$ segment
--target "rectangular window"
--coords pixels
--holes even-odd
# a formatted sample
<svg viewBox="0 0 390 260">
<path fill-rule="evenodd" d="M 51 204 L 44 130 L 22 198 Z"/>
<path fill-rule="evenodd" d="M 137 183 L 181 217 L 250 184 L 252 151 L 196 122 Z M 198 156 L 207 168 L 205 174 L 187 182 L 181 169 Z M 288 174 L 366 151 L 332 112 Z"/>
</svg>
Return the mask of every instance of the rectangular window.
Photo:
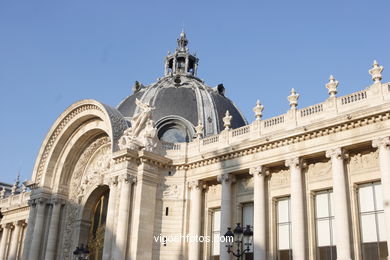
<svg viewBox="0 0 390 260">
<path fill-rule="evenodd" d="M 359 205 L 360 227 L 361 225 L 362 256 L 363 260 L 376 260 L 385 259 L 388 255 L 388 250 L 385 238 L 385 228 L 384 213 L 382 197 L 381 182 L 373 182 L 367 184 L 359 185 L 358 193 Z"/>
<path fill-rule="evenodd" d="M 292 260 L 291 239 L 291 229 L 290 206 L 290 197 L 285 198 L 281 198 L 277 200 L 276 206 L 276 210 L 277 216 L 276 215 L 277 233 L 277 248 L 278 260 Z"/>
<path fill-rule="evenodd" d="M 221 213 L 220 209 L 216 209 L 213 211 L 212 218 L 212 225 L 211 234 L 212 238 L 211 249 L 211 253 L 212 259 L 216 260 L 219 259 L 220 249 L 219 237 L 220 235 L 220 227 Z"/>
<path fill-rule="evenodd" d="M 316 228 L 317 248 L 317 252 L 316 250 L 318 260 L 337 260 L 335 241 L 334 236 L 334 218 L 333 197 L 333 193 L 330 189 L 326 191 L 318 192 L 315 196 L 315 220 Z"/>
<path fill-rule="evenodd" d="M 254 209 L 253 204 L 246 204 L 243 206 L 242 213 L 242 217 L 243 221 L 242 222 L 242 226 L 243 230 L 245 230 L 247 225 L 249 225 L 253 232 L 253 225 L 254 213 Z M 248 260 L 253 260 L 253 242 L 252 245 L 250 247 L 250 251 L 248 251 L 243 259 Z M 243 245 L 244 250 L 246 246 L 247 245 Z"/>
</svg>

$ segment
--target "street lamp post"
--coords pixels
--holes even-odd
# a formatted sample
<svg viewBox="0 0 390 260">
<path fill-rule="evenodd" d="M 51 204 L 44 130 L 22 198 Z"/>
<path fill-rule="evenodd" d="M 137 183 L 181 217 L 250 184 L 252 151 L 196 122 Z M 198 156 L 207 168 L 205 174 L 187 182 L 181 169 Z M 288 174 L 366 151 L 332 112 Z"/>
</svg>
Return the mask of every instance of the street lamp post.
<svg viewBox="0 0 390 260">
<path fill-rule="evenodd" d="M 232 233 L 231 228 L 228 228 L 228 231 L 224 235 L 226 243 L 227 251 L 228 253 L 233 255 L 238 260 L 240 260 L 243 255 L 250 251 L 250 247 L 252 244 L 253 231 L 251 229 L 250 225 L 246 226 L 245 230 L 244 231 L 238 222 L 237 225 L 233 232 Z M 234 244 L 236 244 L 236 246 L 234 249 Z"/>
<path fill-rule="evenodd" d="M 85 248 L 83 243 L 82 245 L 81 243 L 81 247 L 77 246 L 75 251 L 73 253 L 76 257 L 77 260 L 87 260 L 90 252 L 89 253 L 88 244 Z"/>
</svg>

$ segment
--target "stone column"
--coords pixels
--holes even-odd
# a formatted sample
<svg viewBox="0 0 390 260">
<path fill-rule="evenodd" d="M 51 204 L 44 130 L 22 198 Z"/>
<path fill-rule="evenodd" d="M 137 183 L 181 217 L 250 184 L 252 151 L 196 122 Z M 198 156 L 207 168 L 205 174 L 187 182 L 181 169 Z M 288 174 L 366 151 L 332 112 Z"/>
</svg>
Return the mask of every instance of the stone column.
<svg viewBox="0 0 390 260">
<path fill-rule="evenodd" d="M 12 235 L 8 257 L 9 260 L 16 260 L 17 258 L 17 251 L 19 244 L 20 233 L 22 229 L 22 223 L 20 222 L 15 222 L 14 225 L 14 230 Z"/>
<path fill-rule="evenodd" d="M 5 256 L 7 243 L 9 238 L 10 229 L 11 229 L 9 225 L 6 224 L 5 226 L 3 223 L 3 232 L 0 243 L 0 259 L 6 259 Z"/>
<path fill-rule="evenodd" d="M 30 206 L 30 211 L 28 220 L 27 224 L 27 228 L 25 232 L 24 244 L 22 252 L 22 259 L 24 260 L 28 260 L 29 258 L 29 253 L 31 245 L 31 243 L 33 235 L 34 226 L 36 214 L 36 206 L 35 199 L 30 199 L 28 202 L 29 208 Z"/>
<path fill-rule="evenodd" d="M 129 228 L 130 212 L 131 192 L 132 184 L 136 181 L 136 177 L 126 173 L 119 176 L 120 190 L 120 195 L 119 204 L 117 225 L 116 234 L 116 241 L 115 246 L 114 259 L 119 260 L 126 260 L 126 255 L 128 240 L 128 232 Z"/>
<path fill-rule="evenodd" d="M 189 57 L 188 54 L 185 58 L 185 69 L 184 73 L 187 74 L 189 65 Z"/>
<path fill-rule="evenodd" d="M 373 141 L 373 147 L 378 148 L 379 152 L 379 159 L 381 175 L 382 194 L 383 200 L 384 214 L 387 245 L 388 250 L 390 253 L 390 137 L 385 137 L 383 138 L 379 138 Z M 390 259 L 390 256 L 387 258 Z"/>
<path fill-rule="evenodd" d="M 41 246 L 42 246 L 43 236 L 45 216 L 46 205 L 47 199 L 45 198 L 41 197 L 36 200 L 37 206 L 37 211 L 34 229 L 33 234 L 30 251 L 29 254 L 28 259 L 35 260 L 40 260 Z"/>
<path fill-rule="evenodd" d="M 221 195 L 221 219 L 220 236 L 224 236 L 224 235 L 227 231 L 227 227 L 232 227 L 231 222 L 232 218 L 231 213 L 232 213 L 231 190 L 231 184 L 234 180 L 234 177 L 229 175 L 228 173 L 223 173 L 217 177 L 218 182 L 220 182 L 222 186 Z M 220 244 L 220 259 L 223 260 L 229 260 L 230 256 L 227 252 L 226 244 L 222 242 Z"/>
<path fill-rule="evenodd" d="M 105 260 L 110 260 L 111 258 L 112 250 L 112 244 L 114 237 L 115 216 L 116 212 L 115 211 L 115 207 L 117 199 L 116 200 L 117 195 L 118 177 L 116 176 L 110 178 L 109 182 L 109 186 L 110 190 L 109 193 L 109 197 L 107 209 L 107 214 L 105 231 L 104 238 L 103 253 L 103 257 L 101 257 Z"/>
<path fill-rule="evenodd" d="M 201 236 L 201 222 L 202 214 L 201 216 L 202 198 L 202 182 L 198 180 L 195 180 L 188 183 L 190 190 L 190 208 L 189 229 L 189 233 L 194 241 L 189 241 L 188 254 L 188 260 L 196 260 L 201 259 L 200 252 L 200 245 L 199 241 L 195 241 L 194 238 Z"/>
<path fill-rule="evenodd" d="M 266 222 L 266 183 L 265 179 L 268 171 L 264 167 L 260 166 L 251 168 L 249 173 L 253 176 L 254 180 L 254 215 L 253 236 L 254 254 L 254 258 L 260 260 L 266 260 L 266 231 L 267 227 Z"/>
<path fill-rule="evenodd" d="M 351 246 L 349 221 L 348 210 L 349 206 L 347 197 L 348 195 L 347 183 L 346 182 L 344 166 L 344 160 L 347 156 L 343 149 L 337 148 L 326 151 L 326 157 L 331 158 L 332 168 L 333 186 L 334 202 L 335 228 L 334 226 L 337 254 L 337 260 L 352 260 L 351 255 L 350 244 Z"/>
<path fill-rule="evenodd" d="M 160 181 L 160 178 L 158 170 L 158 166 L 148 159 L 142 158 L 142 164 L 138 167 L 137 182 L 135 189 L 134 208 L 133 210 L 131 246 L 131 257 L 128 259 L 136 259 L 151 260 L 153 248 L 154 238 L 155 209 L 157 192 L 157 185 Z M 148 154 L 148 156 L 158 157 L 156 155 Z"/>
<path fill-rule="evenodd" d="M 305 224 L 304 195 L 305 191 L 303 186 L 302 173 L 302 161 L 299 157 L 287 160 L 286 159 L 285 165 L 290 168 L 290 177 L 291 185 L 290 183 L 291 195 L 291 218 L 292 240 L 292 249 L 293 259 L 306 259 L 305 246 L 306 237 L 305 236 Z"/>
<path fill-rule="evenodd" d="M 61 209 L 63 202 L 61 199 L 57 198 L 53 198 L 52 201 L 52 205 L 53 205 L 50 223 L 48 236 L 46 252 L 45 259 L 49 260 L 54 259 L 55 259 L 56 251 L 57 240 L 59 225 Z"/>
</svg>

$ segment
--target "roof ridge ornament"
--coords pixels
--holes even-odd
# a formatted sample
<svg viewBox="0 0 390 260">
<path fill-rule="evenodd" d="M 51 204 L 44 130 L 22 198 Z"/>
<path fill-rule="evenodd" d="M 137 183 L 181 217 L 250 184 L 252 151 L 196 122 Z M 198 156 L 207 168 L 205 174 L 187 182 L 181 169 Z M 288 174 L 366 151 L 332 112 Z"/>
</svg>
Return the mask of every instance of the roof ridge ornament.
<svg viewBox="0 0 390 260">
<path fill-rule="evenodd" d="M 337 87 L 339 83 L 333 76 L 334 75 L 330 75 L 329 80 L 329 81 L 326 85 L 327 90 L 328 88 L 328 92 L 330 96 L 331 97 L 336 97 L 337 91 Z"/>
<path fill-rule="evenodd" d="M 222 118 L 224 123 L 225 130 L 229 130 L 231 126 L 231 123 L 232 117 L 229 112 L 228 109 L 225 114 L 225 117 Z"/>
<path fill-rule="evenodd" d="M 296 108 L 298 104 L 298 100 L 300 95 L 298 94 L 297 93 L 293 87 L 291 90 L 291 95 L 287 97 L 287 98 L 290 103 L 290 107 L 292 107 L 289 109 L 296 109 Z"/>
<path fill-rule="evenodd" d="M 256 105 L 253 109 L 254 114 L 255 112 L 255 116 L 256 120 L 261 120 L 262 116 L 262 112 L 264 108 L 264 107 L 260 102 L 259 100 L 256 101 Z"/>
<path fill-rule="evenodd" d="M 383 66 L 379 66 L 378 62 L 375 60 L 374 59 L 373 66 L 369 71 L 369 73 L 372 77 L 372 81 L 373 79 L 374 83 L 380 83 L 382 79 L 382 72 L 384 68 Z"/>
<path fill-rule="evenodd" d="M 177 39 L 178 46 L 176 50 L 180 52 L 187 52 L 188 50 L 188 48 L 186 46 L 188 45 L 188 41 L 186 36 L 186 32 L 185 34 L 184 29 L 182 29 L 182 32 L 180 34 L 180 38 Z"/>
</svg>

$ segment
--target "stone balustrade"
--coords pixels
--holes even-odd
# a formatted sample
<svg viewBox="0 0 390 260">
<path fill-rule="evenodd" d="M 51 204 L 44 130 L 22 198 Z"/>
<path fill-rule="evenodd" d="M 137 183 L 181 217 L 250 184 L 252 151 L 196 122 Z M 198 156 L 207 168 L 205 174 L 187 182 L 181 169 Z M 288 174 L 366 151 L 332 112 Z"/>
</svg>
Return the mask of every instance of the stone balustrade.
<svg viewBox="0 0 390 260">
<path fill-rule="evenodd" d="M 11 209 L 20 207 L 22 205 L 27 205 L 30 198 L 30 192 L 22 192 L 22 193 L 6 197 L 7 198 L 0 199 L 0 207 L 2 210 L 3 211 Z"/>
<path fill-rule="evenodd" d="M 324 102 L 300 109 L 290 109 L 287 113 L 263 120 L 255 120 L 249 125 L 234 129 L 229 129 L 224 131 L 217 135 L 210 136 L 203 139 L 196 139 L 192 142 L 188 143 L 169 144 L 165 143 L 163 146 L 168 156 L 173 158 L 177 156 L 182 155 L 184 151 L 191 155 L 210 151 L 218 147 L 225 147 L 228 145 L 235 144 L 239 145 L 244 139 L 269 139 L 270 136 L 281 135 L 285 130 L 298 129 L 307 129 L 314 122 L 319 123 L 325 120 L 331 120 L 334 118 L 345 115 L 347 119 L 351 119 L 351 113 L 362 109 L 376 106 L 387 103 L 390 98 L 390 83 L 386 83 L 380 84 L 376 83 L 363 90 L 345 96 L 337 97 L 330 97 Z M 378 99 L 378 95 L 383 97 Z"/>
</svg>

